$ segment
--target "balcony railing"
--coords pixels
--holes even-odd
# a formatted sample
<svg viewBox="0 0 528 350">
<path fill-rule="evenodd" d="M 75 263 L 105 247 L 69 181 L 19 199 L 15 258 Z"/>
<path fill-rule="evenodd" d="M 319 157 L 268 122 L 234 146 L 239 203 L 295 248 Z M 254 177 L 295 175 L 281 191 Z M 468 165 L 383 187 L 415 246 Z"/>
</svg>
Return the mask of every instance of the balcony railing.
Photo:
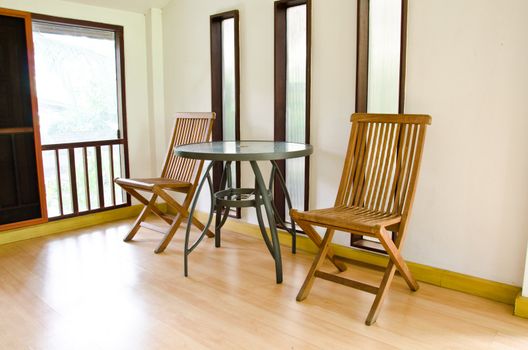
<svg viewBox="0 0 528 350">
<path fill-rule="evenodd" d="M 130 204 L 130 199 L 113 181 L 114 177 L 128 176 L 127 172 L 126 141 L 122 139 L 112 140 L 42 145 L 48 216 L 51 220 L 69 217 L 127 206 Z"/>
</svg>

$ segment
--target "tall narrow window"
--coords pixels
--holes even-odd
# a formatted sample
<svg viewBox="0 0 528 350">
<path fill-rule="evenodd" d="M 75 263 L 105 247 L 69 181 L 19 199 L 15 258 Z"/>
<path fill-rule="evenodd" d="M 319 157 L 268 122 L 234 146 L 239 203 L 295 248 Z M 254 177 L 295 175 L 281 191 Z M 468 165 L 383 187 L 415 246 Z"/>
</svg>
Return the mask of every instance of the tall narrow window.
<svg viewBox="0 0 528 350">
<path fill-rule="evenodd" d="M 309 143 L 310 122 L 310 48 L 311 4 L 310 0 L 275 1 L 275 114 L 274 137 L 276 141 L 282 141 L 302 143 Z M 308 209 L 309 164 L 307 157 L 280 162 L 279 166 L 286 177 L 286 183 L 290 193 L 293 207 L 298 208 Z M 288 215 L 285 211 L 285 203 L 284 196 L 277 185 L 275 189 L 275 196 L 277 207 L 281 216 L 289 221 Z"/>
<path fill-rule="evenodd" d="M 407 0 L 358 0 L 357 76 L 356 93 L 356 111 L 374 113 L 403 113 L 404 103 L 406 42 L 406 22 Z"/>
<path fill-rule="evenodd" d="M 357 59 L 356 92 L 356 112 L 381 113 L 404 113 L 404 107 L 406 52 L 406 24 L 408 0 L 357 0 L 357 11 L 358 17 L 357 26 Z M 377 239 L 365 236 L 351 235 L 351 245 L 358 248 L 385 253 L 385 251 Z"/>
<path fill-rule="evenodd" d="M 122 190 L 114 185 L 113 178 L 128 175 L 126 131 L 123 59 L 123 27 L 35 15 L 33 25 L 37 89 L 48 212 L 50 218 L 61 218 L 129 205 L 129 200 Z"/>
<path fill-rule="evenodd" d="M 212 98 L 212 111 L 216 113 L 216 119 L 213 130 L 213 141 L 228 140 L 239 140 L 240 136 L 239 61 L 239 17 L 238 10 L 211 15 L 210 21 L 211 39 L 211 76 Z M 232 163 L 231 167 L 233 187 L 237 187 L 240 182 L 240 167 L 239 163 Z M 213 179 L 214 186 L 217 191 L 221 183 L 222 165 L 220 164 L 214 168 Z M 233 216 L 240 218 L 240 208 L 235 208 L 233 212 Z"/>
</svg>

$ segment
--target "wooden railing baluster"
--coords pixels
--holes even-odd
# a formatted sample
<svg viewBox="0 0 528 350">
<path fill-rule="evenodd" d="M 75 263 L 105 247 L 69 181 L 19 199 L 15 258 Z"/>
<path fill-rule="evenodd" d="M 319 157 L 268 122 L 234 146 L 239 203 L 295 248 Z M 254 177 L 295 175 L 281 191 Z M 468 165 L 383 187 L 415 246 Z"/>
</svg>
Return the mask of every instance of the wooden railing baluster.
<svg viewBox="0 0 528 350">
<path fill-rule="evenodd" d="M 92 210 L 90 194 L 90 188 L 88 172 L 87 151 L 87 147 L 82 147 L 83 161 L 84 166 L 85 186 L 86 193 L 87 199 L 87 205 L 88 211 Z"/>
<path fill-rule="evenodd" d="M 62 190 L 60 170 L 59 151 L 58 149 L 55 149 L 56 170 L 58 185 L 58 194 L 59 202 L 60 216 L 64 215 L 63 205 L 62 196 Z"/>
<path fill-rule="evenodd" d="M 112 204 L 110 205 L 114 206 L 115 204 L 115 191 L 114 176 L 113 147 L 112 145 L 108 145 L 109 149 L 110 173 L 110 188 Z"/>
<path fill-rule="evenodd" d="M 74 153 L 74 148 L 69 148 L 68 150 L 69 156 L 70 176 L 70 180 L 72 196 L 73 213 L 76 214 L 79 212 L 78 197 L 77 189 L 76 176 L 75 160 Z"/>
<path fill-rule="evenodd" d="M 104 187 L 102 173 L 102 167 L 101 150 L 101 146 L 96 146 L 96 153 L 97 175 L 98 184 L 99 200 L 99 208 L 103 208 L 104 206 Z"/>
</svg>

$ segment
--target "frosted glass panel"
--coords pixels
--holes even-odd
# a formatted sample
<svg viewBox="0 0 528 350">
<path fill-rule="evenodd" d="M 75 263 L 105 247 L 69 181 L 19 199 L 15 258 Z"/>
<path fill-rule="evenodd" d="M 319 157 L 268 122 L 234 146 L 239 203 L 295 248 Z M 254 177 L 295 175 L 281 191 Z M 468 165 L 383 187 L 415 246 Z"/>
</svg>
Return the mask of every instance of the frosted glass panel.
<svg viewBox="0 0 528 350">
<path fill-rule="evenodd" d="M 234 31 L 235 21 L 233 17 L 222 21 L 222 75 L 223 109 L 223 140 L 230 141 L 236 140 L 236 133 L 235 116 L 236 110 L 235 87 L 235 38 Z M 232 182 L 233 187 L 237 187 L 236 178 L 236 163 L 231 163 Z"/>
<path fill-rule="evenodd" d="M 287 69 L 286 92 L 286 141 L 293 142 L 305 143 L 306 123 L 306 58 L 307 53 L 306 40 L 306 4 L 287 8 Z M 293 207 L 303 209 L 305 194 L 304 188 L 305 170 L 305 158 L 286 160 L 286 184 L 290 193 Z"/>
<path fill-rule="evenodd" d="M 234 19 L 230 18 L 222 21 L 222 80 L 223 102 L 223 139 L 227 141 L 231 141 L 235 140 L 235 110 L 236 106 L 235 95 L 235 72 L 234 23 Z"/>
<path fill-rule="evenodd" d="M 402 4 L 401 0 L 370 0 L 369 5 L 369 47 L 368 70 L 368 102 L 367 111 L 374 113 L 398 113 L 399 89 L 400 52 L 401 36 L 401 12 Z"/>
</svg>

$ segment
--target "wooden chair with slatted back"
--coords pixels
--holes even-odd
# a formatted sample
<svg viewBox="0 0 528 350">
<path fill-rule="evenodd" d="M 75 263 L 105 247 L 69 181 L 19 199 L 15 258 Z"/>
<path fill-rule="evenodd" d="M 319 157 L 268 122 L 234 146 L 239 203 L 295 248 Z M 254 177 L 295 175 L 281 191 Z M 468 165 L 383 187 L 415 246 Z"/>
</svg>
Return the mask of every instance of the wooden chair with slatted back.
<svg viewBox="0 0 528 350">
<path fill-rule="evenodd" d="M 203 165 L 203 160 L 195 160 L 178 157 L 174 155 L 173 148 L 179 145 L 204 142 L 210 141 L 215 113 L 177 113 L 171 140 L 160 178 L 148 178 L 136 179 L 116 178 L 115 182 L 132 196 L 145 205 L 135 222 L 131 230 L 123 241 L 131 241 L 141 226 L 162 233 L 164 236 L 155 252 L 159 253 L 164 251 L 182 222 L 189 214 L 188 210 L 196 190 Z M 170 226 L 166 229 L 144 222 L 149 213 L 154 213 Z M 159 197 L 163 200 L 175 211 L 176 215 L 172 216 L 159 210 L 155 203 Z M 179 203 L 170 195 L 169 191 L 184 193 L 185 195 L 183 202 Z M 192 223 L 202 231 L 205 226 L 193 216 Z M 152 193 L 150 200 L 137 191 Z M 213 237 L 213 233 L 209 230 L 206 235 Z"/>
<path fill-rule="evenodd" d="M 396 270 L 398 270 L 412 291 L 416 291 L 419 287 L 402 257 L 401 251 L 413 202 L 420 165 L 427 126 L 431 124 L 431 117 L 426 115 L 408 115 L 362 114 L 352 114 L 352 129 L 340 185 L 334 207 L 303 212 L 292 209 L 291 216 L 311 239 L 320 247 L 304 283 L 297 296 L 298 301 L 304 300 L 308 295 L 316 277 L 365 291 L 376 295 L 365 324 L 370 325 L 375 322 Z M 329 245 L 336 230 L 377 238 L 390 257 L 381 284 L 377 287 L 319 270 L 326 257 L 330 258 L 340 271 L 344 270 L 342 262 L 338 262 Z M 327 228 L 322 240 L 315 230 L 314 226 Z M 391 232 L 396 232 L 393 240 Z"/>
</svg>

